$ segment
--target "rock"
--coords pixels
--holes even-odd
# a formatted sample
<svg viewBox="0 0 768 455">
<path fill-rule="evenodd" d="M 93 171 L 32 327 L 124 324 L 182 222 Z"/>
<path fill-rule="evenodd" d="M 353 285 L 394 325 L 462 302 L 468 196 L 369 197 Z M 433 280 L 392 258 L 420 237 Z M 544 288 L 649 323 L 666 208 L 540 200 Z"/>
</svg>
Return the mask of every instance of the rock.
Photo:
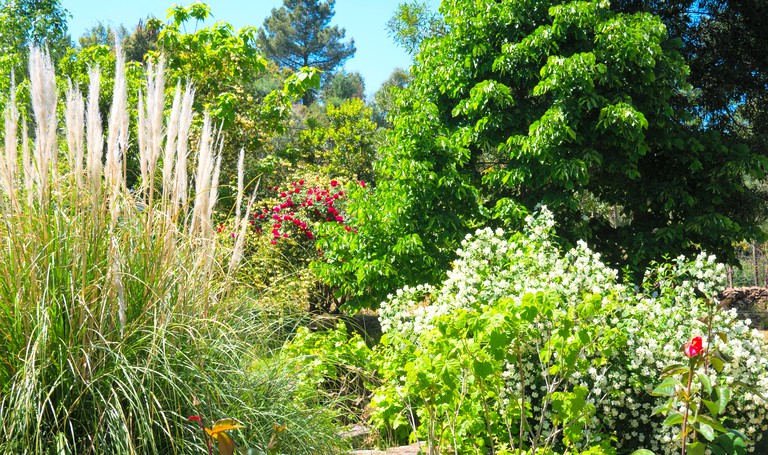
<svg viewBox="0 0 768 455">
<path fill-rule="evenodd" d="M 721 307 L 725 309 L 730 309 L 735 308 L 740 319 L 750 319 L 750 327 L 762 329 L 768 326 L 768 287 L 751 287 L 729 288 L 721 292 L 719 297 Z"/>
<path fill-rule="evenodd" d="M 425 443 L 416 443 L 408 446 L 405 446 L 390 448 L 385 451 L 377 450 L 357 450 L 352 452 L 352 455 L 417 455 L 421 453 L 429 453 Z"/>
</svg>

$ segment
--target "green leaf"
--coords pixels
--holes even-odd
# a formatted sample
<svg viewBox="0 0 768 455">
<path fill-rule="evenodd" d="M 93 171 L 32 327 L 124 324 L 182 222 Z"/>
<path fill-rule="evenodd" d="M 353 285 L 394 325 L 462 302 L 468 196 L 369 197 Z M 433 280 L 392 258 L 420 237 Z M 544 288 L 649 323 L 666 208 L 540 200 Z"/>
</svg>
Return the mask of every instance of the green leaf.
<svg viewBox="0 0 768 455">
<path fill-rule="evenodd" d="M 702 399 L 702 401 L 712 415 L 715 417 L 720 413 L 720 409 L 718 404 L 712 401 Z"/>
<path fill-rule="evenodd" d="M 689 370 L 689 366 L 686 364 L 679 363 L 677 364 L 673 364 L 668 366 L 661 371 L 660 377 L 663 378 L 672 375 L 676 375 L 685 372 Z"/>
<path fill-rule="evenodd" d="M 485 378 L 491 376 L 494 372 L 494 368 L 492 363 L 485 361 L 473 361 L 473 370 L 476 376 L 481 378 Z"/>
<path fill-rule="evenodd" d="M 702 373 L 697 373 L 697 376 L 700 382 L 707 394 L 711 394 L 712 390 L 712 386 L 710 380 L 708 376 Z"/>
<path fill-rule="evenodd" d="M 714 357 L 719 359 L 723 361 L 724 362 L 731 362 L 733 361 L 733 357 L 729 355 L 724 353 L 718 349 L 716 349 L 713 354 Z"/>
<path fill-rule="evenodd" d="M 508 333 L 499 331 L 494 331 L 490 333 L 489 341 L 489 345 L 492 349 L 496 349 L 507 348 L 511 342 L 510 337 Z"/>
<path fill-rule="evenodd" d="M 727 387 L 717 387 L 716 390 L 718 398 L 716 402 L 718 405 L 721 414 L 725 410 L 731 398 L 731 389 Z"/>
<path fill-rule="evenodd" d="M 667 426 L 675 426 L 680 424 L 683 422 L 684 418 L 683 414 L 679 412 L 671 412 L 664 421 L 663 424 Z"/>
<path fill-rule="evenodd" d="M 640 449 L 635 451 L 630 455 L 655 455 L 654 452 L 651 451 L 646 449 Z"/>
<path fill-rule="evenodd" d="M 672 408 L 672 400 L 668 400 L 667 402 L 654 408 L 651 415 L 655 415 L 669 412 Z"/>
<path fill-rule="evenodd" d="M 682 383 L 676 378 L 671 376 L 664 379 L 651 393 L 651 395 L 656 396 L 665 396 L 669 397 L 674 396 L 678 388 L 683 388 Z"/>
<path fill-rule="evenodd" d="M 718 373 L 722 372 L 724 368 L 724 362 L 720 359 L 714 356 L 710 358 L 710 361 L 713 366 Z"/>
<path fill-rule="evenodd" d="M 688 445 L 687 455 L 705 455 L 707 446 L 703 443 L 698 441 Z"/>
<path fill-rule="evenodd" d="M 712 417 L 702 414 L 697 415 L 697 421 L 700 423 L 705 424 L 711 427 L 715 430 L 722 433 L 726 432 L 727 430 L 720 421 Z"/>
<path fill-rule="evenodd" d="M 713 441 L 715 437 L 715 432 L 713 428 L 709 425 L 702 423 L 700 423 L 698 428 L 697 429 L 698 432 L 705 438 L 709 441 Z"/>
<path fill-rule="evenodd" d="M 728 432 L 719 436 L 709 447 L 714 455 L 746 455 L 747 451 L 746 445 L 747 437 L 735 430 L 729 430 Z"/>
</svg>

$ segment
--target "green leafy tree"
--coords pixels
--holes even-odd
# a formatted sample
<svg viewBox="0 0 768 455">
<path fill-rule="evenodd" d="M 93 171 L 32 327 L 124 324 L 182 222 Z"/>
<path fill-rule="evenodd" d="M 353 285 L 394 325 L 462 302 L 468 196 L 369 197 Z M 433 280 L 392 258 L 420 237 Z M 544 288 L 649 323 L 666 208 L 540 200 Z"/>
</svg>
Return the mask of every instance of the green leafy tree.
<svg viewBox="0 0 768 455">
<path fill-rule="evenodd" d="M 752 149 L 764 155 L 768 154 L 768 59 L 763 45 L 768 39 L 768 30 L 764 18 L 768 16 L 768 4 L 762 1 L 746 0 L 719 0 L 668 2 L 652 0 L 620 0 L 612 3 L 612 9 L 629 12 L 646 11 L 659 15 L 669 30 L 671 36 L 681 40 L 683 53 L 691 68 L 690 82 L 696 90 L 696 96 L 690 99 L 693 109 L 706 122 L 722 131 L 747 141 Z"/>
<path fill-rule="evenodd" d="M 327 79 L 326 83 L 322 86 L 322 97 L 325 103 L 339 105 L 345 100 L 356 99 L 364 99 L 365 95 L 365 84 L 362 75 L 358 72 L 347 73 L 343 70 L 335 73 Z"/>
<path fill-rule="evenodd" d="M 131 33 L 127 36 L 123 42 L 123 46 L 127 61 L 132 61 L 143 62 L 147 54 L 157 50 L 157 42 L 160 29 L 162 25 L 158 20 L 151 17 L 146 21 L 140 19 L 136 26 Z"/>
<path fill-rule="evenodd" d="M 417 53 L 422 42 L 427 38 L 444 35 L 447 31 L 445 23 L 440 13 L 432 10 L 426 1 L 412 0 L 410 2 L 399 4 L 394 15 L 387 23 L 387 31 L 397 44 L 405 49 L 409 54 L 413 55 Z"/>
<path fill-rule="evenodd" d="M 21 79 L 20 75 L 26 71 L 28 48 L 29 44 L 45 45 L 54 61 L 62 57 L 70 45 L 70 38 L 68 34 L 67 22 L 68 12 L 62 6 L 60 0 L 2 0 L 0 4 L 0 82 L 0 96 L 5 97 L 9 92 L 12 70 L 17 74 L 17 81 Z"/>
<path fill-rule="evenodd" d="M 128 30 L 121 24 L 113 30 L 111 26 L 107 25 L 100 21 L 96 25 L 92 27 L 78 39 L 78 43 L 81 48 L 91 47 L 97 45 L 107 45 L 114 48 L 115 42 L 115 34 L 122 43 L 129 34 Z"/>
<path fill-rule="evenodd" d="M 338 27 L 329 25 L 334 13 L 334 0 L 285 0 L 281 8 L 272 10 L 272 14 L 264 22 L 264 28 L 259 30 L 258 44 L 266 57 L 276 62 L 281 66 L 296 70 L 303 67 L 313 67 L 329 73 L 349 58 L 353 56 L 356 50 L 353 38 L 344 43 L 345 30 Z M 309 92 L 303 99 L 305 105 L 309 104 L 314 98 Z"/>
<path fill-rule="evenodd" d="M 373 99 L 374 118 L 379 126 L 391 127 L 393 125 L 388 121 L 388 116 L 395 112 L 397 96 L 400 90 L 404 89 L 410 81 L 410 75 L 407 70 L 400 68 L 395 68 L 387 80 L 384 81 L 378 91 L 374 94 Z"/>
<path fill-rule="evenodd" d="M 345 101 L 338 106 L 331 104 L 327 105 L 326 112 L 328 120 L 328 125 L 305 130 L 300 133 L 299 146 L 302 156 L 310 163 L 321 166 L 329 177 L 342 176 L 349 180 L 369 182 L 373 179 L 373 166 L 378 146 L 378 129 L 376 123 L 372 120 L 373 112 L 362 100 L 354 98 Z"/>
<path fill-rule="evenodd" d="M 436 281 L 446 270 L 454 249 L 470 228 L 487 223 L 517 226 L 522 216 L 543 202 L 554 212 L 563 242 L 587 239 L 611 263 L 639 270 L 651 260 L 705 249 L 732 263 L 734 257 L 731 240 L 759 233 L 755 216 L 742 209 L 753 206 L 754 193 L 745 191 L 745 176 L 761 176 L 766 162 L 746 147 L 725 143 L 719 135 L 696 125 L 675 102 L 677 96 L 692 89 L 685 79 L 689 70 L 661 21 L 650 14 L 621 14 L 610 10 L 608 2 L 508 2 L 459 0 L 443 6 L 448 34 L 425 42 L 412 70 L 413 80 L 401 94 L 398 115 L 379 164 L 376 191 L 349 209 L 362 221 L 355 244 L 327 245 L 326 263 L 317 268 L 343 291 L 358 295 L 361 302 L 373 304 L 400 285 Z M 611 209 L 587 211 L 585 200 Z"/>
</svg>

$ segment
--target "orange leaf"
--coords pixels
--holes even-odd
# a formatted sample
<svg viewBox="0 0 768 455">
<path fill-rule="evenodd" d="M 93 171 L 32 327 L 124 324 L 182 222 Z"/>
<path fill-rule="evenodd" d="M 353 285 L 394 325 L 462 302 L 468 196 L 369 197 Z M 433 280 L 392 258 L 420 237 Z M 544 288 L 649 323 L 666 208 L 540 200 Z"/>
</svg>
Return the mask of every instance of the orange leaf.
<svg viewBox="0 0 768 455">
<path fill-rule="evenodd" d="M 212 437 L 216 439 L 217 435 L 221 434 L 226 431 L 240 429 L 245 427 L 237 422 L 235 419 L 227 418 L 229 419 L 222 419 L 215 422 L 212 429 L 206 428 L 206 432 Z"/>
<path fill-rule="evenodd" d="M 233 455 L 235 448 L 235 444 L 234 440 L 225 433 L 221 432 L 213 436 L 217 439 L 219 455 Z"/>
</svg>

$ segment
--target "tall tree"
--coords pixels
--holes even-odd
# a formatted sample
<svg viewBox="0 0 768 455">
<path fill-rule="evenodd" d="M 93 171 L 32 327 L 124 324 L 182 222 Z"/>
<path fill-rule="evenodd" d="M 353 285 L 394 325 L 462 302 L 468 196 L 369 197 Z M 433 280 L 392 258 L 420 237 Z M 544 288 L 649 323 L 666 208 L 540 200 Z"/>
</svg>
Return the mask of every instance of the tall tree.
<svg viewBox="0 0 768 455">
<path fill-rule="evenodd" d="M 655 0 L 617 0 L 611 3 L 614 10 L 626 12 L 649 12 L 658 15 L 667 27 L 671 36 L 680 40 L 682 52 L 690 66 L 691 72 L 689 80 L 695 90 L 695 96 L 689 98 L 692 110 L 702 118 L 708 126 L 724 133 L 747 141 L 754 151 L 768 156 L 768 55 L 765 51 L 765 44 L 768 40 L 768 2 L 761 0 L 686 0 L 678 2 Z"/>
<path fill-rule="evenodd" d="M 67 19 L 69 13 L 62 6 L 60 0 L 0 0 L 0 97 L 8 93 L 11 69 L 15 69 L 17 75 L 22 74 L 26 69 L 28 48 L 29 44 L 45 45 L 55 61 L 62 57 L 70 45 L 71 40 L 68 34 Z"/>
<path fill-rule="evenodd" d="M 346 100 L 357 98 L 358 99 L 364 99 L 365 87 L 363 76 L 358 72 L 348 73 L 342 70 L 335 73 L 326 80 L 322 88 L 322 95 L 323 101 L 327 104 L 333 104 L 337 106 Z"/>
<path fill-rule="evenodd" d="M 380 153 L 376 191 L 350 210 L 362 220 L 358 235 L 349 245 L 323 245 L 325 263 L 317 267 L 329 280 L 372 304 L 400 285 L 436 281 L 447 268 L 463 235 L 481 224 L 519 226 L 522 217 L 544 203 L 556 215 L 558 233 L 566 243 L 587 240 L 609 263 L 641 270 L 651 261 L 704 249 L 727 261 L 735 260 L 731 241 L 759 232 L 755 214 L 742 209 L 754 207 L 755 193 L 745 189 L 745 176 L 762 177 L 766 160 L 698 125 L 676 101 L 678 94 L 692 89 L 685 79 L 689 70 L 659 18 L 647 13 L 627 14 L 611 11 L 609 1 L 489 0 L 456 0 L 442 5 L 448 34 L 424 42 L 413 66 L 411 83 L 401 92 L 394 127 Z"/>
<path fill-rule="evenodd" d="M 303 67 L 313 67 L 331 74 L 335 68 L 354 55 L 356 50 L 353 38 L 344 43 L 345 30 L 335 26 L 330 26 L 330 22 L 334 15 L 335 0 L 285 0 L 281 8 L 272 10 L 272 14 L 264 22 L 264 28 L 259 31 L 257 42 L 264 55 L 281 66 L 296 70 Z M 305 105 L 312 101 L 311 94 L 307 94 L 304 99 Z"/>
<path fill-rule="evenodd" d="M 427 38 L 441 36 L 446 33 L 446 25 L 440 13 L 432 10 L 426 1 L 418 0 L 411 0 L 398 6 L 392 18 L 387 22 L 386 27 L 390 35 L 398 45 L 404 48 L 409 54 L 413 55 L 417 53 L 422 42 Z"/>
<path fill-rule="evenodd" d="M 373 103 L 374 119 L 379 126 L 390 128 L 392 125 L 388 117 L 396 112 L 396 99 L 400 90 L 404 89 L 410 81 L 410 75 L 407 70 L 400 68 L 395 68 L 387 80 L 384 81 L 379 89 L 373 96 Z"/>
<path fill-rule="evenodd" d="M 146 21 L 140 19 L 132 32 L 125 39 L 123 43 L 123 48 L 127 61 L 132 61 L 143 62 L 149 52 L 156 51 L 158 47 L 157 43 L 162 24 L 156 19 L 150 16 Z"/>
<path fill-rule="evenodd" d="M 79 48 L 85 48 L 97 45 L 107 45 L 114 48 L 115 42 L 115 34 L 121 42 L 122 43 L 129 34 L 128 30 L 121 24 L 114 29 L 110 25 L 106 25 L 100 21 L 98 23 L 86 31 L 78 40 Z"/>
</svg>

